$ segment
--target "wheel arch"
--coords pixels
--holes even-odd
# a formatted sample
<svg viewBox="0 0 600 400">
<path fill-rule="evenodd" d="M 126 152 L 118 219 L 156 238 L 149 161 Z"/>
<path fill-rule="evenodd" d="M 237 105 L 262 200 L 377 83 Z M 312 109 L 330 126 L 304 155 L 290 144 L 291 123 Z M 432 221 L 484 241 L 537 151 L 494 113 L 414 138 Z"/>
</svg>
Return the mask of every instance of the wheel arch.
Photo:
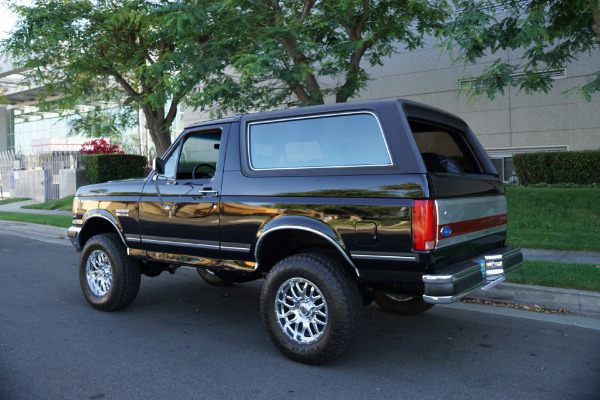
<svg viewBox="0 0 600 400">
<path fill-rule="evenodd" d="M 260 229 L 254 249 L 254 254 L 258 269 L 266 273 L 281 259 L 307 248 L 314 249 L 325 249 L 349 267 L 356 277 L 360 277 L 359 271 L 349 256 L 342 240 L 338 233 L 328 225 L 320 221 L 308 217 L 298 216 L 283 216 L 270 221 Z"/>
<path fill-rule="evenodd" d="M 99 209 L 89 211 L 84 217 L 82 229 L 78 236 L 78 238 L 81 248 L 83 248 L 88 240 L 95 235 L 103 233 L 117 233 L 126 248 L 128 248 L 123 235 L 121 226 L 117 219 L 111 214 L 105 210 Z"/>
</svg>

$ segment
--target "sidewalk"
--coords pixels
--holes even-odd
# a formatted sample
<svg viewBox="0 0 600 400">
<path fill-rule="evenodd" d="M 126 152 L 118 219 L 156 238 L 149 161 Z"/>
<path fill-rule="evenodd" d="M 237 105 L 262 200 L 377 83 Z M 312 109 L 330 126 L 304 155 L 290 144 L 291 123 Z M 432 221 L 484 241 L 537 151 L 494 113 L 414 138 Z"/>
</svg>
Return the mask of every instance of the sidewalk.
<svg viewBox="0 0 600 400">
<path fill-rule="evenodd" d="M 558 310 L 562 309 L 574 313 L 600 317 L 600 293 L 594 292 L 507 283 L 502 283 L 487 291 L 479 290 L 468 298 L 516 304 L 534 305 L 553 310 Z M 61 245 L 72 246 L 66 235 L 67 228 L 0 220 L 0 233 L 9 232 L 13 235 L 41 240 Z M 535 249 L 524 249 L 522 251 L 525 260 L 552 261 L 556 262 L 590 264 L 600 266 L 600 253 Z M 72 215 L 71 211 L 50 211 L 19 208 L 23 206 L 37 202 L 30 200 L 22 202 L 0 205 L 0 211 L 20 212 L 49 215 Z"/>
<path fill-rule="evenodd" d="M 592 264 L 600 266 L 600 253 L 596 252 L 587 252 L 567 251 L 523 248 L 522 252 L 525 260 L 550 261 L 568 263 Z"/>
</svg>

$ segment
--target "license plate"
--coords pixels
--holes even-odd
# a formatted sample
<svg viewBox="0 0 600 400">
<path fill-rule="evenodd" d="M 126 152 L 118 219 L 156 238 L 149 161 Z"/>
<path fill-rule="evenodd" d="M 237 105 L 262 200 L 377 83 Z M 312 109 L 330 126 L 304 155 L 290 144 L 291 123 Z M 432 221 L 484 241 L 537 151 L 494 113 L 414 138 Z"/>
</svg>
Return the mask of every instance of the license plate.
<svg viewBox="0 0 600 400">
<path fill-rule="evenodd" d="M 481 270 L 482 277 L 485 278 L 486 278 L 487 273 L 486 272 L 485 261 L 483 260 L 479 260 L 478 262 L 480 266 Z"/>
</svg>

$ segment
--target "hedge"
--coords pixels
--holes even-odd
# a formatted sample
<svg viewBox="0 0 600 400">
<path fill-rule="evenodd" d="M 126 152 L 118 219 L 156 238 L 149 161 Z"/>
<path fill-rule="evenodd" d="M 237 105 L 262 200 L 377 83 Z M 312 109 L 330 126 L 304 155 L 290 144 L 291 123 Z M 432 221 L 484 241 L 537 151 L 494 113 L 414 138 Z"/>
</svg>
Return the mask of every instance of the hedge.
<svg viewBox="0 0 600 400">
<path fill-rule="evenodd" d="M 525 185 L 529 185 L 541 183 L 554 184 L 560 183 L 563 184 L 567 183 L 588 185 L 600 183 L 600 150 L 589 150 L 585 151 L 555 152 L 548 152 L 515 154 L 513 157 L 514 164 L 517 175 L 521 184 Z"/>
<path fill-rule="evenodd" d="M 85 170 L 87 178 L 93 183 L 98 183 L 113 180 L 144 177 L 146 171 L 147 159 L 143 156 L 137 155 L 112 153 L 114 154 L 98 154 L 84 155 Z"/>
</svg>

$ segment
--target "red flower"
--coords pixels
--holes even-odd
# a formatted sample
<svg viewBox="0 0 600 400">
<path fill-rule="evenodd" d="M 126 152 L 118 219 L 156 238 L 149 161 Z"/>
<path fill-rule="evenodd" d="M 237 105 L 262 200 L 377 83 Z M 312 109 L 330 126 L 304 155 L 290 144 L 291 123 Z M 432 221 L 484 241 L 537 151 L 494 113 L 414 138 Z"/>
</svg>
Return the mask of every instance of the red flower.
<svg viewBox="0 0 600 400">
<path fill-rule="evenodd" d="M 93 140 L 84 142 L 80 151 L 83 155 L 96 154 L 110 154 L 115 153 L 124 154 L 124 151 L 120 151 L 118 145 L 112 145 L 103 138 Z"/>
</svg>

